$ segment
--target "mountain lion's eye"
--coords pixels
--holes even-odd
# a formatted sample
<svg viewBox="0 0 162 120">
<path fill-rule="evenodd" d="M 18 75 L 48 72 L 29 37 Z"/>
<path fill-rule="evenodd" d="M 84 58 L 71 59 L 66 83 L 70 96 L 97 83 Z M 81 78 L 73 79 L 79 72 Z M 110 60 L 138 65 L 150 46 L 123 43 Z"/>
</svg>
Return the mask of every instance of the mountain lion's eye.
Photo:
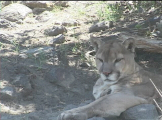
<svg viewBox="0 0 162 120">
<path fill-rule="evenodd" d="M 119 58 L 121 59 L 117 59 L 116 58 L 115 63 L 117 63 L 124 59 L 125 58 Z"/>
<path fill-rule="evenodd" d="M 101 62 L 103 62 L 103 60 L 99 58 L 96 58 Z"/>
</svg>

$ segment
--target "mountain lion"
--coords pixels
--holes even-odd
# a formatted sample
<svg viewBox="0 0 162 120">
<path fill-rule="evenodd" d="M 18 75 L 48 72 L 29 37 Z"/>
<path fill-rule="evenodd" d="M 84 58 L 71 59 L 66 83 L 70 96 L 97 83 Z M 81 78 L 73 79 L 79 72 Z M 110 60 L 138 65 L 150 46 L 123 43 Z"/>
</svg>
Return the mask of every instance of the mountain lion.
<svg viewBox="0 0 162 120">
<path fill-rule="evenodd" d="M 143 69 L 136 63 L 134 59 L 135 46 L 135 42 L 131 37 L 123 42 L 115 41 L 117 40 L 104 42 L 98 38 L 91 35 L 90 39 L 93 46 L 95 48 L 96 54 L 95 61 L 96 59 L 96 66 L 100 74 L 100 78 L 97 81 L 93 88 L 93 94 L 96 100 L 91 103 L 87 105 L 69 110 L 62 113 L 58 116 L 58 120 L 87 120 L 87 119 L 95 116 L 104 117 L 114 116 L 118 116 L 127 109 L 136 105 L 148 103 L 153 103 L 153 99 L 160 98 L 154 87 L 150 81 L 150 79 L 153 80 L 156 85 L 162 86 L 161 84 L 162 80 L 162 76 L 156 75 L 150 72 L 148 72 Z"/>
</svg>

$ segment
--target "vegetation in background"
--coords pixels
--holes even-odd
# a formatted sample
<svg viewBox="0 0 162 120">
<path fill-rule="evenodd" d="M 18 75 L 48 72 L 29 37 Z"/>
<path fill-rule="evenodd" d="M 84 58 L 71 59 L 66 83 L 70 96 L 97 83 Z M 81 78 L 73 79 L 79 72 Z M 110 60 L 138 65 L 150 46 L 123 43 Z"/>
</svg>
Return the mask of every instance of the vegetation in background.
<svg viewBox="0 0 162 120">
<path fill-rule="evenodd" d="M 108 4 L 106 3 L 105 5 L 105 2 L 101 2 L 98 4 L 102 4 L 101 8 L 98 9 L 98 16 L 100 21 L 104 20 L 115 21 L 119 19 L 122 15 L 122 8 L 117 4 Z"/>
<path fill-rule="evenodd" d="M 107 3 L 107 1 L 103 1 L 105 2 L 100 2 L 98 3 L 103 5 L 102 6 L 101 8 L 98 8 L 98 14 L 99 20 L 103 20 L 116 21 L 120 19 L 120 18 L 128 15 L 133 12 L 138 14 L 142 12 L 141 11 L 140 9 L 145 12 L 146 11 L 150 11 L 148 10 L 154 9 L 161 6 L 162 4 L 162 2 L 160 1 L 132 1 L 134 2 L 127 1 L 123 1 L 110 4 L 111 3 Z"/>
<path fill-rule="evenodd" d="M 14 51 L 18 53 L 19 53 L 20 49 L 19 41 L 15 39 L 16 40 L 12 40 L 11 42 L 14 47 Z"/>
<path fill-rule="evenodd" d="M 64 7 L 58 6 L 54 6 L 52 10 L 52 12 L 58 12 L 64 9 L 62 8 Z"/>
</svg>

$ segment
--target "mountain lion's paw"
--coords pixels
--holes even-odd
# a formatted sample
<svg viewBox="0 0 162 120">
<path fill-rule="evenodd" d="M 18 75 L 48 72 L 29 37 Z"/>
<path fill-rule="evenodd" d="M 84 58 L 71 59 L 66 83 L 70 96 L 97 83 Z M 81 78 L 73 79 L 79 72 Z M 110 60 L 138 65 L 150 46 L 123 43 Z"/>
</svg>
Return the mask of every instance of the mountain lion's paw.
<svg viewBox="0 0 162 120">
<path fill-rule="evenodd" d="M 57 119 L 58 120 L 87 120 L 87 115 L 83 113 L 79 113 L 68 111 L 70 112 L 64 112 L 59 115 Z"/>
</svg>

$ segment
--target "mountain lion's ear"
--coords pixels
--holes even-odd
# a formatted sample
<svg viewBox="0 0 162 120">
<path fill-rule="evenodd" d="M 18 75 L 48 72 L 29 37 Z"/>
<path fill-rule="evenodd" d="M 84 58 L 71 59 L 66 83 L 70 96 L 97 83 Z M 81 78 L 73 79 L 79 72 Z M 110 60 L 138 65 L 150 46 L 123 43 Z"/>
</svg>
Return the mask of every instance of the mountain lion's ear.
<svg viewBox="0 0 162 120">
<path fill-rule="evenodd" d="M 135 53 L 135 40 L 133 38 L 130 38 L 126 39 L 123 43 L 123 45 L 126 46 L 124 47 L 130 51 L 130 52 Z"/>
<path fill-rule="evenodd" d="M 103 42 L 100 38 L 96 37 L 94 37 L 91 33 L 90 37 L 90 41 L 96 52 L 97 52 L 100 47 L 103 43 Z"/>
</svg>

